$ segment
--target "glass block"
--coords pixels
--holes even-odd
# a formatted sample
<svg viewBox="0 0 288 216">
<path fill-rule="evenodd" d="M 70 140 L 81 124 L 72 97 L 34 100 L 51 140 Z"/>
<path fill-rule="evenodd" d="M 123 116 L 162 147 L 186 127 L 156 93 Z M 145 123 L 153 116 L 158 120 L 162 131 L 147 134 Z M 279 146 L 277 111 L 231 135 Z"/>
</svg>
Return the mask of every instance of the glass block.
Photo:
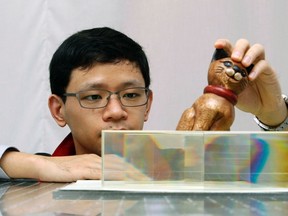
<svg viewBox="0 0 288 216">
<path fill-rule="evenodd" d="M 250 134 L 248 133 L 240 133 L 207 132 L 204 134 L 205 156 L 205 160 L 204 164 L 205 170 L 205 181 L 242 181 L 240 180 L 249 181 L 250 179 L 250 153 L 251 155 Z"/>
<path fill-rule="evenodd" d="M 251 182 L 258 184 L 279 184 L 283 183 L 288 182 L 288 133 L 284 132 L 271 132 L 267 133 L 252 133 L 251 136 Z"/>
<path fill-rule="evenodd" d="M 226 190 L 229 186 L 234 190 L 238 188 L 238 190 L 256 187 L 287 187 L 288 177 L 288 132 L 216 132 L 208 131 L 204 132 L 186 131 L 102 131 L 102 186 L 107 187 L 120 187 L 125 185 L 125 189 L 146 189 L 157 188 L 158 190 L 171 188 L 177 191 L 204 188 L 216 188 L 216 184 Z"/>
<path fill-rule="evenodd" d="M 103 131 L 102 136 L 102 149 L 103 167 L 102 184 L 105 186 L 118 184 L 157 184 L 182 185 L 188 184 L 194 182 L 202 183 L 204 179 L 204 156 L 203 133 L 170 132 L 128 131 Z"/>
<path fill-rule="evenodd" d="M 236 181 L 244 181 L 254 184 L 271 186 L 276 186 L 288 182 L 288 162 L 286 162 L 288 157 L 288 133 L 284 132 L 240 132 L 236 133 L 230 132 L 204 132 L 205 156 L 204 168 L 205 172 L 205 181 L 227 181 L 231 182 Z"/>
</svg>

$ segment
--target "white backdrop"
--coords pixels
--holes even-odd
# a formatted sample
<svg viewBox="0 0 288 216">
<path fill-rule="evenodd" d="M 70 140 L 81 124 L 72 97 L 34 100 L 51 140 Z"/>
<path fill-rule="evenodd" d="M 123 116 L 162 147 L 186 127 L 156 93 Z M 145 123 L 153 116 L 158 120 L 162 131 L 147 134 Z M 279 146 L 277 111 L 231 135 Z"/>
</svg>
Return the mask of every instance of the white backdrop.
<svg viewBox="0 0 288 216">
<path fill-rule="evenodd" d="M 152 111 L 149 121 L 145 124 L 145 129 L 157 129 L 174 130 L 183 110 L 191 105 L 196 98 L 201 95 L 206 83 L 207 70 L 214 49 L 213 44 L 217 38 L 227 38 L 233 42 L 240 38 L 247 38 L 253 43 L 259 42 L 265 46 L 267 59 L 278 72 L 281 81 L 283 92 L 288 93 L 287 76 L 288 25 L 287 23 L 288 1 L 284 0 L 237 0 L 147 0 L 143 1 L 117 0 L 0 0 L 0 60 L 1 64 L 0 83 L 0 143 L 16 146 L 25 152 L 34 152 L 39 151 L 52 152 L 69 130 L 58 127 L 50 115 L 47 105 L 47 99 L 50 93 L 48 67 L 52 54 L 63 40 L 77 31 L 92 27 L 107 26 L 120 30 L 140 43 L 144 48 L 148 56 L 151 68 L 152 83 L 151 87 L 154 91 L 154 102 Z M 232 130 L 258 130 L 250 114 L 237 111 L 235 121 Z"/>
</svg>

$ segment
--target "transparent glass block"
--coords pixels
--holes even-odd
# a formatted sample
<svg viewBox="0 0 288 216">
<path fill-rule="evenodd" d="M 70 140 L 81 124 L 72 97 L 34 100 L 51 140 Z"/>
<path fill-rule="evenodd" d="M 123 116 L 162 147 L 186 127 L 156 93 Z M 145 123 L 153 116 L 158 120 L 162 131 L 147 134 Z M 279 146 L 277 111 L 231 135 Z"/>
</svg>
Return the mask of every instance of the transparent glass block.
<svg viewBox="0 0 288 216">
<path fill-rule="evenodd" d="M 189 132 L 179 131 L 102 131 L 102 185 L 105 187 L 122 187 L 124 184 L 126 189 L 147 189 L 152 188 L 160 190 L 169 188 L 178 191 L 188 190 L 192 188 L 216 188 L 215 184 L 226 190 L 229 187 L 241 190 L 241 188 L 265 186 L 270 187 L 286 186 L 288 181 L 288 133 L 284 132 L 216 132 L 209 131 L 205 132 L 187 131 Z"/>
<path fill-rule="evenodd" d="M 203 133 L 170 132 L 126 131 L 104 131 L 102 134 L 103 143 L 102 147 L 103 167 L 102 184 L 105 186 L 109 185 L 145 184 L 161 185 L 166 184 L 182 187 L 187 184 L 196 183 L 203 183 L 204 177 L 204 154 Z"/>
</svg>

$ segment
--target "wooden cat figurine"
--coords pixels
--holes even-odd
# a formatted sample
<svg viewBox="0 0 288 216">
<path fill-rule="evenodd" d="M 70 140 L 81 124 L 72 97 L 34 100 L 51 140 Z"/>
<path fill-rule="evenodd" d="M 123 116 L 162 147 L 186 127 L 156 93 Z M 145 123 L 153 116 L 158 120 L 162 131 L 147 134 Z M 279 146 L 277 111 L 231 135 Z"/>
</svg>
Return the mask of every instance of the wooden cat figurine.
<svg viewBox="0 0 288 216">
<path fill-rule="evenodd" d="M 240 63 L 235 62 L 231 59 L 229 54 L 223 49 L 216 49 L 209 67 L 208 74 L 208 86 L 205 87 L 204 92 L 194 103 L 191 108 L 186 109 L 183 113 L 178 123 L 176 130 L 229 130 L 235 118 L 235 106 L 237 102 L 237 96 L 245 89 L 248 84 L 248 75 L 253 66 L 246 68 Z"/>
</svg>

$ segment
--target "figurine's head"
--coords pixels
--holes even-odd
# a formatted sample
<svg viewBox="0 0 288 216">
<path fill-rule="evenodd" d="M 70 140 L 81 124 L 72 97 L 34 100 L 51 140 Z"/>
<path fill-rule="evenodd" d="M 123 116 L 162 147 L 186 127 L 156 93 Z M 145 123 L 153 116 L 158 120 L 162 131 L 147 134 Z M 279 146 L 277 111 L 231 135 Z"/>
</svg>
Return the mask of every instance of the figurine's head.
<svg viewBox="0 0 288 216">
<path fill-rule="evenodd" d="M 248 84 L 248 75 L 251 71 L 253 66 L 246 68 L 240 63 L 235 62 L 231 59 L 229 54 L 223 49 L 216 49 L 216 50 L 213 55 L 210 65 L 208 73 L 208 84 L 211 85 L 215 85 L 224 87 L 224 88 L 232 90 L 235 94 L 238 94 L 244 90 L 244 89 Z"/>
</svg>

